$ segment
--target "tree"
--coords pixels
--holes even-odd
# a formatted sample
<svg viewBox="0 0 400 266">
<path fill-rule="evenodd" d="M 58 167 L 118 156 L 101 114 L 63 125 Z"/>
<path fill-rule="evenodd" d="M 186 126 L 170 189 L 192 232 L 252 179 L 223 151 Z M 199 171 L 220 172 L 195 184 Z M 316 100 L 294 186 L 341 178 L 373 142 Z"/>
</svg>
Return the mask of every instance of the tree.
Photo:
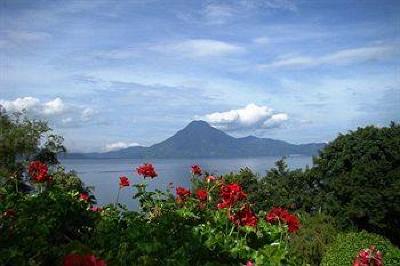
<svg viewBox="0 0 400 266">
<path fill-rule="evenodd" d="M 46 122 L 35 120 L 31 120 L 23 113 L 8 114 L 0 109 L 0 181 L 7 182 L 10 177 L 20 179 L 25 168 L 25 162 L 29 160 L 38 160 L 51 165 L 58 164 L 57 154 L 66 150 L 62 144 L 63 138 L 52 133 Z"/>
<path fill-rule="evenodd" d="M 324 198 L 322 208 L 335 217 L 342 226 L 349 226 L 354 225 L 361 229 L 385 235 L 396 243 L 400 244 L 400 125 L 393 123 L 388 127 L 379 128 L 372 126 L 361 128 L 344 135 L 340 135 L 326 147 L 314 161 L 315 167 L 315 174 L 321 178 L 321 193 Z"/>
</svg>

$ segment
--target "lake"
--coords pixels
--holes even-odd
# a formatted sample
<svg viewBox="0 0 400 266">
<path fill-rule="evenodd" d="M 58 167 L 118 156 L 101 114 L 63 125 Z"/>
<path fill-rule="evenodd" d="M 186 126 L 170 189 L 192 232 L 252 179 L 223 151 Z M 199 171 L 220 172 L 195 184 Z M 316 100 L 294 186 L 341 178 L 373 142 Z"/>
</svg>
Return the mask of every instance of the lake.
<svg viewBox="0 0 400 266">
<path fill-rule="evenodd" d="M 247 167 L 262 176 L 271 168 L 280 157 L 262 157 L 260 158 L 211 159 L 164 159 L 144 160 L 147 162 L 151 162 L 155 168 L 159 176 L 151 180 L 144 180 L 136 174 L 136 167 L 142 164 L 144 161 L 140 159 L 65 159 L 61 161 L 66 170 L 75 170 L 86 185 L 94 187 L 94 193 L 97 199 L 98 205 L 102 205 L 114 202 L 119 188 L 119 176 L 125 175 L 130 179 L 131 183 L 147 183 L 149 190 L 159 189 L 164 191 L 171 181 L 176 186 L 190 187 L 191 169 L 191 165 L 196 163 L 200 165 L 204 171 L 208 171 L 214 175 L 220 175 L 231 172 L 236 172 L 243 168 Z M 290 169 L 301 168 L 312 165 L 312 157 L 306 156 L 292 156 L 286 159 Z M 135 192 L 133 188 L 127 187 L 121 190 L 120 198 L 120 202 L 127 205 L 129 209 L 137 209 L 137 202 L 131 198 Z"/>
</svg>

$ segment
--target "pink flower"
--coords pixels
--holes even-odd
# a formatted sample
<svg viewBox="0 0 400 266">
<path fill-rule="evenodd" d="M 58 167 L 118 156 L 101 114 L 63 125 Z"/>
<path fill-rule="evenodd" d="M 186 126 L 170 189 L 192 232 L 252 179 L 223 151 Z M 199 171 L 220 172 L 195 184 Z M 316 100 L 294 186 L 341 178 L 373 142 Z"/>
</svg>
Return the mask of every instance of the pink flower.
<svg viewBox="0 0 400 266">
<path fill-rule="evenodd" d="M 255 264 L 250 260 L 248 260 L 245 266 L 255 266 Z"/>
<path fill-rule="evenodd" d="M 207 183 L 210 183 L 216 180 L 216 177 L 212 176 L 207 176 L 206 179 Z"/>
</svg>

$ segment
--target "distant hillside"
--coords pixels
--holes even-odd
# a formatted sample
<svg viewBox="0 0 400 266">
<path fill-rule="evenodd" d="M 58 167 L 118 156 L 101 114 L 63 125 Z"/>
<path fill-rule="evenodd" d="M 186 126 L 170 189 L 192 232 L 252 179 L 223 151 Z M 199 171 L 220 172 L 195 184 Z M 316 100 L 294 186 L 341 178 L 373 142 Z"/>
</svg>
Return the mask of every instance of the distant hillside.
<svg viewBox="0 0 400 266">
<path fill-rule="evenodd" d="M 181 158 L 227 158 L 250 157 L 273 156 L 283 156 L 293 154 L 314 155 L 326 145 L 323 143 L 316 143 L 296 145 L 288 143 L 283 141 L 266 138 L 259 138 L 252 136 L 237 138 L 230 136 L 222 131 L 210 126 L 207 122 L 201 121 L 191 121 L 184 129 L 180 130 L 173 136 L 160 143 L 148 147 L 138 146 L 105 153 L 70 153 L 65 155 L 65 158 L 77 158 L 81 159 L 98 158 Z"/>
</svg>

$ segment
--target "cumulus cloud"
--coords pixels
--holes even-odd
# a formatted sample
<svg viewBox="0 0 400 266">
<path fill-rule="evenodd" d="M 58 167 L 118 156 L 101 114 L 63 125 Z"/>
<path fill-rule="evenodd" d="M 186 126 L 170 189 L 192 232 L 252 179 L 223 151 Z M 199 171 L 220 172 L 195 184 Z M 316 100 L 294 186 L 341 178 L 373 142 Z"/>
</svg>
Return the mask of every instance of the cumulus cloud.
<svg viewBox="0 0 400 266">
<path fill-rule="evenodd" d="M 249 104 L 243 108 L 231 110 L 226 112 L 217 112 L 205 115 L 204 117 L 199 117 L 210 123 L 217 128 L 225 130 L 235 130 L 248 129 L 271 128 L 279 127 L 288 120 L 288 115 L 285 113 L 275 113 L 273 109 L 267 106 L 260 106 L 253 104 Z"/>
<path fill-rule="evenodd" d="M 373 60 L 383 60 L 388 58 L 392 55 L 399 52 L 396 48 L 392 46 L 376 46 L 374 47 L 362 47 L 351 49 L 347 49 L 339 50 L 335 52 L 321 56 L 290 56 L 282 57 L 268 64 L 262 64 L 258 66 L 261 69 L 288 68 L 300 68 L 313 67 L 326 64 L 337 65 L 345 65 L 363 62 Z"/>
<path fill-rule="evenodd" d="M 36 98 L 32 97 L 25 97 L 21 98 L 16 98 L 15 100 L 11 101 L 4 100 L 0 100 L 0 104 L 9 112 L 21 112 L 25 110 L 28 111 L 36 110 L 40 104 L 40 100 Z"/>
<path fill-rule="evenodd" d="M 130 147 L 139 146 L 141 145 L 137 143 L 136 143 L 116 142 L 115 143 L 107 144 L 105 145 L 104 150 L 108 152 L 109 151 L 113 151 L 122 149 Z"/>
<path fill-rule="evenodd" d="M 266 128 L 271 128 L 280 127 L 282 123 L 283 123 L 288 120 L 288 115 L 285 113 L 279 113 L 272 115 L 270 118 L 265 121 L 264 120 L 263 127 Z"/>
<path fill-rule="evenodd" d="M 63 99 L 59 97 L 46 101 L 42 101 L 38 98 L 27 96 L 29 97 L 23 97 L 12 100 L 8 100 L 0 99 L 0 104 L 8 113 L 21 112 L 25 112 L 29 115 L 41 119 L 50 120 L 54 123 L 59 125 L 64 126 L 76 125 L 81 122 L 86 122 L 90 120 L 96 112 L 92 108 L 71 104 L 66 104 Z"/>
<path fill-rule="evenodd" d="M 241 53 L 245 51 L 243 47 L 233 44 L 226 42 L 216 40 L 206 39 L 191 39 L 165 45 L 158 45 L 151 48 L 152 49 L 162 53 L 179 55 L 189 57 L 208 57 L 223 56 Z"/>
<path fill-rule="evenodd" d="M 56 99 L 47 102 L 43 104 L 43 113 L 48 115 L 59 114 L 63 113 L 64 109 L 65 111 L 65 106 L 63 100 L 60 98 L 54 98 Z"/>
</svg>

